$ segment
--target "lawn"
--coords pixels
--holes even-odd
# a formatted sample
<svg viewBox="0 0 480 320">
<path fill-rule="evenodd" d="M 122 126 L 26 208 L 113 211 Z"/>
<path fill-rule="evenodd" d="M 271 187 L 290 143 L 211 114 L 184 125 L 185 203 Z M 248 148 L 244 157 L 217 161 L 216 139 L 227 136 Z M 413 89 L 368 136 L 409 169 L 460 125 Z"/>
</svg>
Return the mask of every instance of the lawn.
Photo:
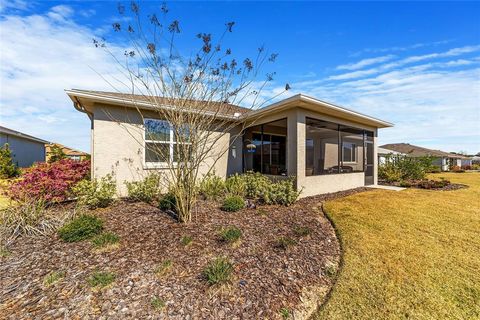
<svg viewBox="0 0 480 320">
<path fill-rule="evenodd" d="M 470 173 L 443 173 L 434 175 L 430 178 L 444 177 L 455 183 L 468 184 L 470 188 L 453 191 L 436 191 L 411 189 L 399 192 L 383 190 L 374 190 L 327 202 L 325 209 L 334 222 L 341 237 L 344 249 L 344 265 L 330 299 L 314 319 L 480 319 L 480 172 Z"/>
</svg>

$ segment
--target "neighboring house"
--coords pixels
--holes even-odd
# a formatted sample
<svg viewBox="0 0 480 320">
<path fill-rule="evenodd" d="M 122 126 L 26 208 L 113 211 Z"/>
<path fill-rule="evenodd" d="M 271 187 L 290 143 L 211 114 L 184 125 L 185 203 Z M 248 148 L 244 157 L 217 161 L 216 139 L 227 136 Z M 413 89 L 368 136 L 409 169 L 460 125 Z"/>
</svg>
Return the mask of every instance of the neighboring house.
<svg viewBox="0 0 480 320">
<path fill-rule="evenodd" d="M 8 128 L 0 126 L 0 147 L 2 147 L 6 144 L 8 144 L 13 156 L 13 162 L 19 167 L 29 167 L 36 162 L 45 162 L 45 144 L 49 143 L 49 142 Z"/>
<path fill-rule="evenodd" d="M 433 165 L 437 166 L 441 171 L 448 171 L 453 166 L 462 166 L 462 160 L 470 159 L 462 155 L 450 153 L 438 150 L 434 150 L 418 146 L 413 145 L 406 143 L 395 143 L 393 144 L 386 144 L 379 147 L 383 148 L 405 154 L 405 155 L 413 157 L 424 157 L 429 156 L 434 158 Z"/>
<path fill-rule="evenodd" d="M 51 154 L 51 149 L 54 145 L 55 146 L 59 147 L 65 154 L 67 158 L 78 161 L 84 160 L 88 158 L 89 154 L 84 152 L 67 147 L 58 143 L 51 143 L 46 145 L 45 146 L 46 152 L 46 156 L 47 162 L 50 158 Z"/>
<path fill-rule="evenodd" d="M 221 158 L 214 164 L 207 161 L 202 169 L 203 173 L 212 166 L 217 175 L 224 177 L 236 173 L 254 171 L 273 176 L 296 176 L 297 189 L 302 189 L 301 197 L 344 190 L 377 183 L 377 136 L 379 128 L 392 127 L 391 123 L 303 95 L 299 94 L 257 110 L 251 110 L 223 103 L 222 111 L 216 114 L 238 126 L 230 132 L 218 132 L 218 136 L 211 154 L 220 154 Z M 155 132 L 156 128 L 169 126 L 164 120 L 155 118 L 154 106 L 144 97 L 136 95 L 71 89 L 66 92 L 72 100 L 76 109 L 87 114 L 91 121 L 91 145 L 92 177 L 97 178 L 114 171 L 121 196 L 126 193 L 124 181 L 139 180 L 152 169 L 162 170 L 166 164 L 152 154 L 151 144 L 174 144 L 171 132 L 167 130 L 166 138 L 162 140 L 144 141 L 145 131 Z M 230 145 L 230 138 L 241 131 L 242 127 L 246 127 L 243 132 L 242 139 L 237 139 Z M 224 152 L 226 146 L 230 149 Z"/>
<path fill-rule="evenodd" d="M 386 149 L 387 148 L 378 147 L 377 150 L 378 160 L 378 164 L 381 165 L 386 163 L 388 157 L 401 155 L 405 155 L 403 153 L 392 150 Z"/>
</svg>

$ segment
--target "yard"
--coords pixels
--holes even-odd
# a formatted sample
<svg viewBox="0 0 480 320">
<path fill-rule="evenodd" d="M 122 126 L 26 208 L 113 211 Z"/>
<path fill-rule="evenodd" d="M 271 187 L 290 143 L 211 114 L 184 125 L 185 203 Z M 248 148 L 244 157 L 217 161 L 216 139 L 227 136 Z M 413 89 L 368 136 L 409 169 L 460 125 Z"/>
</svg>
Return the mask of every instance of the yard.
<svg viewBox="0 0 480 320">
<path fill-rule="evenodd" d="M 444 177 L 455 183 L 468 184 L 470 188 L 453 191 L 435 191 L 412 189 L 399 192 L 379 190 L 356 194 L 349 197 L 326 202 L 325 209 L 333 220 L 342 238 L 344 253 L 344 265 L 329 301 L 317 315 L 317 319 L 480 319 L 480 172 L 469 173 L 443 173 L 434 175 L 430 178 Z"/>
</svg>

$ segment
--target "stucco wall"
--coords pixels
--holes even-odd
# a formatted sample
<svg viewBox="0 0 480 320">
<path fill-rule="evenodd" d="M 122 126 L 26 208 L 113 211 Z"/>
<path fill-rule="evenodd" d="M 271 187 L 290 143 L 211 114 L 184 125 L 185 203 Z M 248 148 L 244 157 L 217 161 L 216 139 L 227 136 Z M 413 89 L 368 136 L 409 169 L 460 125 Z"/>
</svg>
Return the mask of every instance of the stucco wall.
<svg viewBox="0 0 480 320">
<path fill-rule="evenodd" d="M 8 143 L 13 155 L 13 160 L 16 165 L 20 167 L 29 167 L 36 162 L 45 162 L 45 146 L 43 143 L 25 139 L 15 136 L 0 133 L 0 148 L 6 143 Z"/>
<path fill-rule="evenodd" d="M 326 175 L 308 176 L 303 178 L 299 184 L 299 188 L 303 188 L 302 189 L 301 197 L 311 196 L 320 194 L 329 193 L 346 190 L 359 187 L 364 186 L 364 172 L 357 172 L 359 173 L 354 173 L 336 174 Z"/>
<path fill-rule="evenodd" d="M 119 196 L 126 195 L 125 181 L 136 181 L 140 180 L 153 171 L 162 173 L 168 179 L 168 169 L 150 166 L 144 163 L 144 134 L 143 117 L 156 118 L 155 114 L 141 113 L 135 109 L 100 105 L 96 105 L 93 109 L 92 152 L 92 174 L 96 179 L 111 173 L 115 175 Z M 215 141 L 212 156 L 207 159 L 201 168 L 201 174 L 206 173 L 210 168 L 214 168 L 216 174 L 223 177 L 234 172 L 240 172 L 242 167 L 241 148 L 241 139 L 237 139 L 234 143 L 234 148 L 227 150 L 231 139 L 235 134 L 233 130 L 232 133 L 215 132 L 211 140 Z"/>
</svg>

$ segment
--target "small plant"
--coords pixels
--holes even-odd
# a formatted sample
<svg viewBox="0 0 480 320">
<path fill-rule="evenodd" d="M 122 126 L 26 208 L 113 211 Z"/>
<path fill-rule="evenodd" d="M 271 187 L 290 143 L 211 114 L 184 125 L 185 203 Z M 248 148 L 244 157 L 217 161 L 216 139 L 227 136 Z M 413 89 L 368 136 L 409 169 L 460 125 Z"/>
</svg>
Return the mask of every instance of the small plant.
<svg viewBox="0 0 480 320">
<path fill-rule="evenodd" d="M 228 194 L 231 195 L 235 195 L 239 196 L 243 198 L 246 194 L 247 184 L 245 180 L 242 175 L 236 174 L 227 178 L 225 182 L 225 188 Z"/>
<path fill-rule="evenodd" d="M 88 239 L 98 234 L 102 231 L 103 225 L 103 221 L 99 218 L 97 216 L 84 214 L 79 216 L 58 230 L 59 235 L 61 239 L 67 242 L 74 242 L 83 240 Z"/>
<path fill-rule="evenodd" d="M 17 166 L 13 163 L 13 157 L 10 149 L 8 143 L 5 143 L 0 149 L 0 178 L 4 179 L 5 178 L 11 178 L 19 175 L 19 170 Z"/>
<path fill-rule="evenodd" d="M 312 230 L 311 228 L 302 226 L 297 226 L 294 228 L 294 232 L 297 236 L 301 237 L 305 237 L 311 234 Z"/>
<path fill-rule="evenodd" d="M 246 187 L 245 191 L 247 198 L 259 199 L 263 199 L 265 193 L 272 182 L 265 176 L 260 173 L 249 172 L 241 176 L 245 182 Z"/>
<path fill-rule="evenodd" d="M 91 240 L 92 244 L 95 248 L 102 248 L 107 246 L 111 246 L 116 244 L 119 242 L 119 238 L 115 233 L 111 232 L 108 232 L 97 235 Z"/>
<path fill-rule="evenodd" d="M 284 308 L 280 309 L 280 314 L 283 320 L 284 319 L 289 319 L 291 315 L 290 314 L 290 310 L 287 308 Z"/>
<path fill-rule="evenodd" d="M 103 208 L 109 206 L 113 202 L 116 191 L 116 184 L 114 180 L 112 175 L 108 174 L 99 180 L 83 180 L 73 187 L 73 192 L 78 198 L 78 202 L 80 205 L 84 205 L 91 209 L 99 208 Z"/>
<path fill-rule="evenodd" d="M 408 181 L 402 180 L 401 182 L 400 180 L 399 186 L 401 187 L 408 188 L 412 186 L 412 184 Z"/>
<path fill-rule="evenodd" d="M 133 201 L 142 201 L 147 203 L 151 202 L 157 198 L 159 194 L 160 182 L 160 178 L 159 174 L 155 173 L 151 174 L 141 181 L 130 182 L 126 181 L 125 184 L 127 188 L 128 198 Z"/>
<path fill-rule="evenodd" d="M 172 260 L 168 259 L 164 261 L 161 264 L 155 268 L 154 272 L 157 276 L 162 277 L 169 273 L 171 270 L 173 266 L 173 264 Z"/>
<path fill-rule="evenodd" d="M 277 239 L 277 241 L 276 246 L 281 249 L 286 250 L 291 247 L 297 244 L 297 241 L 291 238 L 287 237 L 281 237 Z"/>
<path fill-rule="evenodd" d="M 0 258 L 4 258 L 10 256 L 11 252 L 4 247 L 0 245 Z"/>
<path fill-rule="evenodd" d="M 92 287 L 98 287 L 102 288 L 107 286 L 115 281 L 116 276 L 114 273 L 103 271 L 105 272 L 97 271 L 92 274 L 88 280 L 89 285 Z"/>
<path fill-rule="evenodd" d="M 225 182 L 222 178 L 215 175 L 214 173 L 204 176 L 200 184 L 200 193 L 204 196 L 206 200 L 216 200 L 220 199 L 223 195 L 225 191 Z"/>
<path fill-rule="evenodd" d="M 170 210 L 175 211 L 176 211 L 176 200 L 175 196 L 171 193 L 167 193 L 160 199 L 159 204 L 159 208 L 164 211 Z"/>
<path fill-rule="evenodd" d="M 222 229 L 219 234 L 220 235 L 220 239 L 225 242 L 232 243 L 236 242 L 241 238 L 242 234 L 241 230 L 236 227 L 233 226 Z"/>
<path fill-rule="evenodd" d="M 205 278 L 210 285 L 222 284 L 227 282 L 230 280 L 233 270 L 233 266 L 231 262 L 226 258 L 221 257 L 217 257 L 217 258 L 208 264 L 203 273 Z"/>
<path fill-rule="evenodd" d="M 50 144 L 50 151 L 48 154 L 48 163 L 51 163 L 59 161 L 67 158 L 67 156 L 61 147 L 55 144 Z"/>
<path fill-rule="evenodd" d="M 256 209 L 258 210 L 256 211 L 258 215 L 262 216 L 266 216 L 268 215 L 267 211 L 263 208 L 258 208 L 260 209 Z"/>
<path fill-rule="evenodd" d="M 337 268 L 335 264 L 331 262 L 328 262 L 325 267 L 325 273 L 329 278 L 333 279 L 335 276 L 337 272 Z"/>
<path fill-rule="evenodd" d="M 192 243 L 193 239 L 191 236 L 186 235 L 182 237 L 180 241 L 181 241 L 181 242 L 184 246 L 188 246 Z"/>
<path fill-rule="evenodd" d="M 275 183 L 271 183 L 264 194 L 264 199 L 265 203 L 270 204 L 276 204 L 288 206 L 294 203 L 298 198 L 300 194 L 300 191 L 297 191 L 293 179 L 279 181 Z"/>
<path fill-rule="evenodd" d="M 225 199 L 221 209 L 224 211 L 230 212 L 234 212 L 244 208 L 245 207 L 245 203 L 243 199 L 239 196 L 227 196 Z"/>
<path fill-rule="evenodd" d="M 49 286 L 53 284 L 61 279 L 65 277 L 65 271 L 51 271 L 46 277 L 45 275 L 44 282 L 45 286 Z"/>
<path fill-rule="evenodd" d="M 161 310 L 165 307 L 165 303 L 164 300 L 158 297 L 153 297 L 151 301 L 151 303 L 152 307 L 156 310 Z"/>
</svg>

